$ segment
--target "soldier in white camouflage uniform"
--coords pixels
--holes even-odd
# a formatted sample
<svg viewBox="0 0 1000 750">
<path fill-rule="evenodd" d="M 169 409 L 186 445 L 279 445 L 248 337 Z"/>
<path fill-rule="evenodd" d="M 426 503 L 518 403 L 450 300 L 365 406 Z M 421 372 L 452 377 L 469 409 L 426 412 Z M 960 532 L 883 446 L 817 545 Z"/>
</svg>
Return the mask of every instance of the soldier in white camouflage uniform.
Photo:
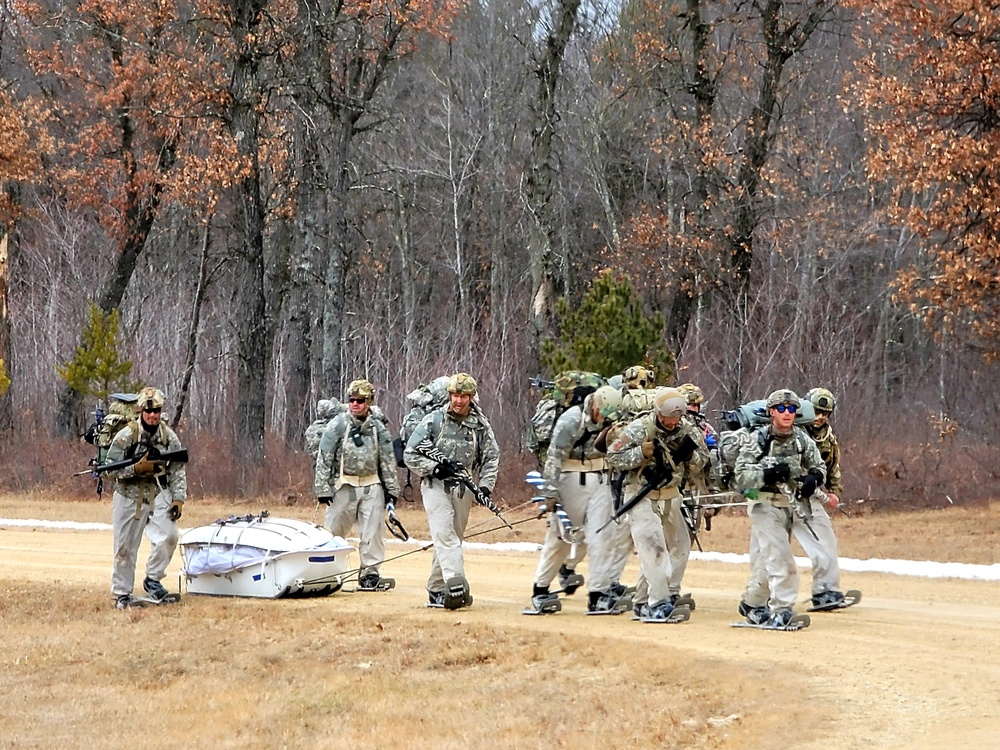
<svg viewBox="0 0 1000 750">
<path fill-rule="evenodd" d="M 709 458 L 698 428 L 683 416 L 687 409 L 686 399 L 675 387 L 656 390 L 653 410 L 631 422 L 608 449 L 607 462 L 612 468 L 628 472 L 626 479 L 626 503 L 651 481 L 658 482 L 660 488 L 651 492 L 628 512 L 631 533 L 648 588 L 648 603 L 643 605 L 641 589 L 636 590 L 637 616 L 646 621 L 663 622 L 668 620 L 674 608 L 672 596 L 680 597 L 680 587 L 687 557 L 684 553 L 684 543 L 690 551 L 690 539 L 681 512 L 680 485 L 699 482 Z"/>
<path fill-rule="evenodd" d="M 305 450 L 310 457 L 315 459 L 318 452 L 321 440 L 327 428 L 338 413 L 339 404 L 335 401 L 330 399 L 320 399 L 317 403 L 317 418 L 306 430 L 304 438 Z"/>
<path fill-rule="evenodd" d="M 586 548 L 590 555 L 589 582 L 590 599 L 588 609 L 593 610 L 601 596 L 610 596 L 613 583 L 611 549 L 603 549 L 600 543 L 611 535 L 597 535 L 596 530 L 610 517 L 612 501 L 603 454 L 594 445 L 603 428 L 615 421 L 621 402 L 621 392 L 609 386 L 602 386 L 584 399 L 583 403 L 570 407 L 559 416 L 553 428 L 543 472 L 545 504 L 541 511 L 551 513 L 535 576 L 530 607 L 524 613 L 531 614 L 560 611 L 561 607 L 557 594 L 548 592 L 557 572 L 563 577 L 582 559 Z M 557 508 L 563 511 L 577 538 L 567 538 L 567 532 L 554 512 Z M 561 583 L 565 594 L 572 594 L 583 578 L 573 579 Z M 572 568 L 564 566 L 576 546 Z"/>
<path fill-rule="evenodd" d="M 385 558 L 384 519 L 388 508 L 394 505 L 400 492 L 390 431 L 371 411 L 376 391 L 368 380 L 358 379 L 350 383 L 347 390 L 348 412 L 339 414 L 328 426 L 321 439 L 315 465 L 314 490 L 319 502 L 326 506 L 325 527 L 335 536 L 346 536 L 356 524 L 358 529 L 361 568 L 359 572 L 359 591 L 375 591 L 380 589 L 380 567 Z"/>
<path fill-rule="evenodd" d="M 471 605 L 473 600 L 464 571 L 462 539 L 466 531 L 474 495 L 456 476 L 463 470 L 473 477 L 478 472 L 478 484 L 487 497 L 493 492 L 499 465 L 499 450 L 492 427 L 474 399 L 478 389 L 475 379 L 467 373 L 457 373 L 450 378 L 448 385 L 449 404 L 432 411 L 423 418 L 408 439 L 404 453 L 404 460 L 408 468 L 421 477 L 421 493 L 434 549 L 430 575 L 426 584 L 429 606 L 456 609 Z M 418 446 L 426 439 L 445 459 L 439 463 L 418 450 Z"/>
<path fill-rule="evenodd" d="M 161 583 L 176 548 L 179 534 L 176 522 L 181 516 L 183 505 L 187 497 L 186 467 L 184 463 L 154 460 L 156 455 L 181 450 L 182 446 L 176 434 L 160 417 L 166 397 L 159 389 L 148 387 L 141 390 L 135 408 L 139 418 L 131 421 L 115 435 L 107 454 L 106 463 L 113 463 L 132 458 L 139 450 L 146 454 L 140 461 L 113 473 L 115 484 L 112 505 L 114 557 L 112 580 L 112 594 L 117 608 L 124 609 L 136 603 L 132 596 L 138 552 L 144 530 L 150 542 L 150 550 L 143 587 L 151 599 L 162 601 L 168 598 L 168 592 Z"/>
<path fill-rule="evenodd" d="M 771 423 L 754 429 L 742 446 L 736 460 L 734 484 L 748 498 L 748 512 L 751 522 L 750 554 L 751 572 L 739 609 L 751 624 L 766 624 L 777 627 L 786 626 L 795 614 L 793 609 L 798 593 L 799 577 L 790 542 L 792 531 L 800 527 L 808 533 L 793 506 L 797 492 L 807 503 L 825 480 L 825 468 L 816 444 L 803 428 L 794 425 L 795 415 L 800 406 L 800 399 L 789 388 L 771 392 L 766 402 Z"/>
</svg>

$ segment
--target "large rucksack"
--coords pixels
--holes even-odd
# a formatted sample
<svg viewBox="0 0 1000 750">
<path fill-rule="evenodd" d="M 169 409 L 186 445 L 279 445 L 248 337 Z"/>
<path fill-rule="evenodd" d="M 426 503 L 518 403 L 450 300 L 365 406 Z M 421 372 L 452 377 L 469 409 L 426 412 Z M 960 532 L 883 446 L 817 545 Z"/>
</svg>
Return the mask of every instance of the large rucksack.
<svg viewBox="0 0 1000 750">
<path fill-rule="evenodd" d="M 527 449 L 537 457 L 543 465 L 556 420 L 570 407 L 583 403 L 586 397 L 606 383 L 605 379 L 597 373 L 581 371 L 565 371 L 555 377 L 551 394 L 539 401 L 526 429 L 525 442 Z"/>
<path fill-rule="evenodd" d="M 106 463 L 106 457 L 115 436 L 120 431 L 131 423 L 138 427 L 135 405 L 138 399 L 138 395 L 133 393 L 116 393 L 108 395 L 108 410 L 105 414 L 99 405 L 95 413 L 95 421 L 89 427 L 84 436 L 85 440 L 97 449 L 96 464 Z"/>
</svg>

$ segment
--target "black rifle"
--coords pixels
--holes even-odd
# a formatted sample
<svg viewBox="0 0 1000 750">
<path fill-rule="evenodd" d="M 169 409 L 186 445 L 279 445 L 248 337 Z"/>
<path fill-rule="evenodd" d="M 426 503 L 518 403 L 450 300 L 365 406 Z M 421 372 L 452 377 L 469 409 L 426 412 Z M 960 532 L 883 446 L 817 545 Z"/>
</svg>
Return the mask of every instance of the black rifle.
<svg viewBox="0 0 1000 750">
<path fill-rule="evenodd" d="M 793 510 L 815 539 L 819 542 L 819 538 L 809 522 L 811 514 L 810 500 L 802 496 L 801 491 L 801 485 L 795 489 L 792 504 Z"/>
<path fill-rule="evenodd" d="M 646 473 L 648 480 L 629 501 L 624 503 L 612 514 L 611 518 L 598 529 L 597 533 L 599 533 L 628 512 L 652 492 L 658 490 L 672 478 L 672 470 L 668 471 L 665 463 L 662 468 L 658 467 L 651 472 Z"/>
<path fill-rule="evenodd" d="M 550 391 L 554 388 L 555 384 L 553 380 L 543 380 L 540 375 L 534 377 L 529 377 L 529 384 L 533 387 L 540 390 L 546 390 Z"/>
<path fill-rule="evenodd" d="M 472 492 L 477 503 L 485 507 L 497 516 L 508 528 L 513 529 L 511 525 L 501 514 L 500 510 L 475 482 L 464 467 L 454 477 Z M 436 448 L 429 438 L 425 438 L 412 449 L 439 464 L 449 460 Z"/>
<path fill-rule="evenodd" d="M 132 457 L 113 462 L 97 465 L 87 470 L 75 473 L 74 476 L 78 476 L 91 473 L 98 475 L 110 471 L 115 471 L 129 467 L 148 457 L 151 462 L 169 462 L 186 463 L 189 459 L 187 450 L 182 448 L 174 451 L 161 452 L 153 448 L 147 449 L 139 447 Z"/>
</svg>

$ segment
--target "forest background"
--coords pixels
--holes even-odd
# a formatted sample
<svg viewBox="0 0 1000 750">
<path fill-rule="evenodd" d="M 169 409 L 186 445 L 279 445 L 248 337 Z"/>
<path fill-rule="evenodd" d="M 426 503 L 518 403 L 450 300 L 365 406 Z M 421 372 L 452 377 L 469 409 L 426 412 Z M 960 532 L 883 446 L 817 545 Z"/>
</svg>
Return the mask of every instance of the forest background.
<svg viewBox="0 0 1000 750">
<path fill-rule="evenodd" d="M 840 399 L 833 423 L 843 446 L 847 500 L 908 505 L 976 502 L 990 495 L 997 479 L 1000 213 L 1000 19 L 998 3 L 906 0 L 659 2 L 356 0 L 0 0 L 0 278 L 0 422 L 4 488 L 22 490 L 41 486 L 92 491 L 68 475 L 91 455 L 79 440 L 95 398 L 69 386 L 56 370 L 74 358 L 94 309 L 119 315 L 121 349 L 133 368 L 116 385 L 155 383 L 168 394 L 168 412 L 194 455 L 192 493 L 309 497 L 311 474 L 301 441 L 319 397 L 342 396 L 346 382 L 363 375 L 379 388 L 378 402 L 398 426 L 407 391 L 443 373 L 472 371 L 505 457 L 500 489 L 512 492 L 533 460 L 522 448 L 523 429 L 538 397 L 527 381 L 578 335 L 572 313 L 598 278 L 620 280 L 660 331 L 644 353 L 668 352 L 660 382 L 696 382 L 705 392 L 709 416 L 778 387 L 829 387 Z M 629 332 L 606 322 L 589 347 L 608 351 Z"/>
</svg>

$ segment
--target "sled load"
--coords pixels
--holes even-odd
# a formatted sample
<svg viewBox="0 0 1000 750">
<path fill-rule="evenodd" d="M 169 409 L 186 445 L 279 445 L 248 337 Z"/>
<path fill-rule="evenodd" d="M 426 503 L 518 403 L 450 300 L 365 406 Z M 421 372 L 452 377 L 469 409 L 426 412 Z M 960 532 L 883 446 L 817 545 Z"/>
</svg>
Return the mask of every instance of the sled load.
<svg viewBox="0 0 1000 750">
<path fill-rule="evenodd" d="M 314 524 L 293 519 L 273 518 L 265 511 L 260 514 L 218 520 L 211 524 L 190 529 L 183 534 L 179 543 L 183 559 L 183 573 L 188 594 L 267 598 L 323 596 L 339 591 L 345 581 L 345 572 L 349 570 L 348 557 L 355 550 L 345 540 Z"/>
</svg>

